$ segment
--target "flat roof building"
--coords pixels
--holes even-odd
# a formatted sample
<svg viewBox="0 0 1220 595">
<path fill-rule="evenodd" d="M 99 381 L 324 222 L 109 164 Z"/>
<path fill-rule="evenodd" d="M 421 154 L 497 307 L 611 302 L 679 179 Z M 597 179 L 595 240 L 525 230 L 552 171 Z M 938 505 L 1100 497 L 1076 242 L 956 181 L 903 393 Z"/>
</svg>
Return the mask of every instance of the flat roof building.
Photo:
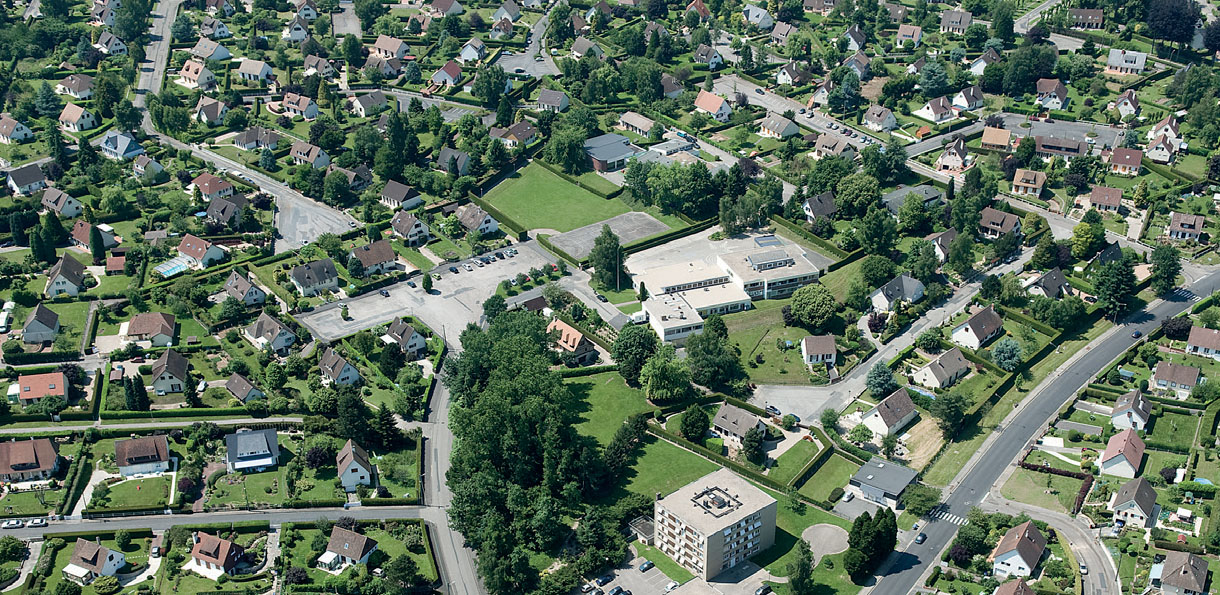
<svg viewBox="0 0 1220 595">
<path fill-rule="evenodd" d="M 819 275 L 818 269 L 809 261 L 804 253 L 797 246 L 768 246 L 724 254 L 717 257 L 719 265 L 730 277 L 731 282 L 743 290 L 753 299 L 777 299 L 790 296 L 795 290 L 817 280 Z"/>
</svg>

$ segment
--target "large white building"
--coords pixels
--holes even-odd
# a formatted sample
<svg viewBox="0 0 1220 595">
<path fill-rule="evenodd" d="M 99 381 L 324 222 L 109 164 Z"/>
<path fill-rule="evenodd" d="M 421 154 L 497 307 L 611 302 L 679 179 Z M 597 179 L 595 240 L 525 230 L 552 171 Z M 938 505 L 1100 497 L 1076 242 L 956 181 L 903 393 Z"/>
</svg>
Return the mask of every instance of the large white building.
<svg viewBox="0 0 1220 595">
<path fill-rule="evenodd" d="M 772 546 L 775 538 L 777 507 L 777 500 L 726 469 L 720 469 L 695 481 L 656 501 L 654 508 L 654 543 L 657 548 L 698 577 L 709 580 Z"/>
</svg>

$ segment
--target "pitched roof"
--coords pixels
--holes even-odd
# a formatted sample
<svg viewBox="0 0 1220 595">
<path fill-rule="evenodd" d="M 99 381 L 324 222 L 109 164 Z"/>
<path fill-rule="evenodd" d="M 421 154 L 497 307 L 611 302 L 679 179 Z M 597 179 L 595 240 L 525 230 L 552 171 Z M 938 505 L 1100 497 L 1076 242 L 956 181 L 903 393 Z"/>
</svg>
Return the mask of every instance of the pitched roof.
<svg viewBox="0 0 1220 595">
<path fill-rule="evenodd" d="M 571 47 L 572 52 L 583 55 L 593 51 L 596 53 L 603 53 L 599 51 L 594 51 L 594 48 L 601 50 L 600 46 L 586 37 L 582 36 L 575 40 Z"/>
<path fill-rule="evenodd" d="M 68 563 L 88 570 L 96 574 L 100 574 L 104 568 L 111 554 L 111 550 L 102 546 L 97 542 L 91 541 L 78 537 Z"/>
<path fill-rule="evenodd" d="M 541 105 L 552 107 L 560 107 L 567 96 L 563 92 L 550 89 L 541 89 L 537 102 Z"/>
<path fill-rule="evenodd" d="M 394 217 L 391 226 L 396 232 L 405 237 L 409 234 L 419 220 L 414 214 L 404 210 L 399 210 Z"/>
<path fill-rule="evenodd" d="M 1135 167 L 1139 167 L 1142 161 L 1142 152 L 1136 149 L 1120 148 L 1114 148 L 1109 162 L 1113 165 L 1121 165 Z"/>
<path fill-rule="evenodd" d="M 94 77 L 82 74 L 71 74 L 66 77 L 57 83 L 58 86 L 62 86 L 66 89 L 73 92 L 78 93 L 92 89 L 94 85 Z"/>
<path fill-rule="evenodd" d="M 980 226 L 988 229 L 992 229 L 1002 233 L 1008 233 L 1014 230 L 1016 226 L 1019 222 L 1019 218 L 1014 214 L 1000 211 L 991 207 L 985 207 L 980 214 Z"/>
<path fill-rule="evenodd" d="M 152 368 L 153 378 L 158 377 L 165 373 L 168 373 L 175 378 L 179 380 L 185 380 L 189 369 L 189 363 L 187 359 L 176 351 L 172 349 L 167 349 L 154 363 Z"/>
<path fill-rule="evenodd" d="M 68 103 L 63 109 L 57 120 L 63 122 L 75 123 L 79 122 L 91 113 L 83 107 L 73 103 Z M 24 167 L 20 169 L 26 169 Z"/>
<path fill-rule="evenodd" d="M 876 290 L 890 302 L 899 300 L 908 301 L 912 301 L 924 288 L 923 284 L 906 273 L 902 273 Z"/>
<path fill-rule="evenodd" d="M 277 144 L 282 137 L 278 132 L 259 126 L 253 126 L 234 137 L 233 142 L 237 145 L 248 145 L 252 144 L 268 146 L 273 144 Z"/>
<path fill-rule="evenodd" d="M 924 238 L 930 241 L 946 255 L 948 254 L 949 246 L 957 236 L 957 232 L 955 228 L 949 228 L 943 232 L 931 234 Z"/>
<path fill-rule="evenodd" d="M 1044 95 L 1052 94 L 1062 99 L 1067 97 L 1068 93 L 1066 87 L 1059 78 L 1042 78 L 1037 81 L 1036 85 L 1037 95 Z"/>
<path fill-rule="evenodd" d="M 64 254 L 56 264 L 52 266 L 48 274 L 48 279 L 54 279 L 58 276 L 62 276 L 67 281 L 78 287 L 83 284 L 86 273 L 85 265 L 68 254 Z"/>
<path fill-rule="evenodd" d="M 278 446 L 278 437 L 275 429 L 250 430 L 243 428 L 234 433 L 226 435 L 225 439 L 226 445 L 226 456 L 228 461 L 235 461 L 242 458 L 253 457 L 269 457 L 274 461 L 278 461 L 280 450 Z"/>
<path fill-rule="evenodd" d="M 10 171 L 9 170 L 8 175 L 14 183 L 19 187 L 27 186 L 46 179 L 44 174 L 39 166 L 35 164 L 29 164 Z"/>
<path fill-rule="evenodd" d="M 959 348 L 955 347 L 943 353 L 924 367 L 930 372 L 937 381 L 941 383 L 960 374 L 962 370 L 968 368 L 968 364 Z"/>
<path fill-rule="evenodd" d="M 347 360 L 332 348 L 328 347 L 319 360 L 319 368 L 328 376 L 332 378 L 337 377 L 348 364 Z"/>
<path fill-rule="evenodd" d="M 715 56 L 719 54 L 714 48 L 706 44 L 700 44 L 696 49 L 693 55 L 696 62 L 707 64 Z"/>
<path fill-rule="evenodd" d="M 832 354 L 837 354 L 837 346 L 833 335 L 822 335 L 812 336 L 807 336 L 802 339 L 802 350 L 807 354 L 817 354 L 821 355 Z"/>
<path fill-rule="evenodd" d="M 1047 540 L 1033 523 L 1032 521 L 1027 521 L 1008 530 L 998 543 L 992 554 L 994 556 L 1002 555 L 1015 550 L 1023 561 L 1031 568 L 1035 565 L 1041 557 L 1047 544 Z"/>
<path fill-rule="evenodd" d="M 1154 378 L 1157 382 L 1162 380 L 1176 384 L 1180 386 L 1192 387 L 1196 385 L 1201 374 L 1201 370 L 1197 367 L 1177 364 L 1163 360 L 1158 362 L 1154 370 Z"/>
<path fill-rule="evenodd" d="M 952 10 L 941 12 L 941 19 L 940 23 L 942 27 L 959 28 L 967 28 L 972 24 L 973 18 L 972 13 L 968 11 Z"/>
<path fill-rule="evenodd" d="M 1025 583 L 1024 579 L 1018 579 L 1001 585 L 995 590 L 994 595 L 1036 595 L 1035 591 Z"/>
<path fill-rule="evenodd" d="M 7 114 L 2 114 L 0 117 L 0 136 L 7 138 L 11 136 L 20 125 L 22 124 Z"/>
<path fill-rule="evenodd" d="M 980 85 L 976 84 L 962 89 L 959 93 L 968 105 L 974 105 L 984 101 L 984 95 Z"/>
<path fill-rule="evenodd" d="M 1169 231 L 1180 231 L 1197 233 L 1201 232 L 1205 222 L 1205 218 L 1201 215 L 1188 214 L 1177 212 L 1172 212 Z M 1212 349 L 1220 348 L 1220 343 Z M 1196 344 L 1191 342 L 1188 339 L 1188 344 Z M 1192 338 L 1195 332 L 1192 328 Z M 1210 331 L 1214 333 L 1218 331 Z"/>
<path fill-rule="evenodd" d="M 0 443 L 0 474 L 11 474 L 17 472 L 27 472 L 53 469 L 58 456 L 54 444 L 48 438 L 37 438 L 38 439 L 15 440 Z"/>
<path fill-rule="evenodd" d="M 191 182 L 203 195 L 212 195 L 234 187 L 231 183 L 226 180 L 208 172 L 203 172 L 194 178 Z"/>
<path fill-rule="evenodd" d="M 1147 479 L 1140 477 L 1131 480 L 1122 485 L 1117 492 L 1114 502 L 1115 507 L 1132 501 L 1145 516 L 1149 516 L 1153 511 L 1157 494 L 1151 484 Z"/>
<path fill-rule="evenodd" d="M 190 53 L 195 56 L 205 59 L 209 59 L 221 46 L 218 42 L 212 40 L 206 37 L 200 37 L 195 46 L 191 48 Z"/>
<path fill-rule="evenodd" d="M 67 388 L 69 383 L 66 374 L 62 372 L 51 372 L 41 374 L 19 375 L 17 383 L 19 390 L 19 397 L 22 401 L 38 399 L 48 396 L 56 395 L 66 397 L 68 396 Z"/>
<path fill-rule="evenodd" d="M 32 323 L 37 322 L 49 329 L 55 330 L 59 325 L 58 314 L 51 310 L 41 303 L 38 303 L 30 313 L 25 323 L 24 328 L 29 328 Z"/>
<path fill-rule="evenodd" d="M 828 217 L 837 212 L 837 208 L 833 191 L 829 190 L 817 195 L 807 197 L 805 203 L 809 208 L 813 216 L 823 216 Z"/>
<path fill-rule="evenodd" d="M 556 318 L 551 321 L 547 327 L 547 332 L 557 331 L 556 346 L 561 350 L 568 352 L 576 352 L 583 344 L 587 345 L 589 341 L 580 331 L 560 319 Z"/>
<path fill-rule="evenodd" d="M 1114 68 L 1124 67 L 1128 68 L 1143 69 L 1146 63 L 1147 57 L 1146 53 L 1114 48 L 1109 51 L 1107 59 L 1107 66 Z"/>
<path fill-rule="evenodd" d="M 1203 593 L 1206 586 L 1208 570 L 1207 561 L 1191 553 L 1175 551 L 1169 551 L 1165 559 L 1160 583 L 1169 585 L 1187 591 L 1198 593 Z"/>
<path fill-rule="evenodd" d="M 1093 187 L 1090 192 L 1090 203 L 1095 205 L 1099 204 L 1116 208 L 1121 205 L 1122 190 L 1118 188 L 1107 187 L 1098 185 Z"/>
<path fill-rule="evenodd" d="M 779 134 L 783 133 L 791 128 L 795 128 L 795 124 L 790 120 L 774 113 L 768 113 L 759 126 L 764 130 L 770 131 Z"/>
<path fill-rule="evenodd" d="M 313 104 L 313 99 L 307 96 L 289 92 L 284 94 L 281 102 L 285 107 L 293 109 L 297 111 L 305 111 L 312 102 Z"/>
<path fill-rule="evenodd" d="M 206 212 L 208 217 L 214 220 L 224 223 L 228 223 L 236 219 L 240 211 L 244 209 L 247 202 L 245 196 L 240 194 L 225 196 L 218 196 L 209 202 Z"/>
<path fill-rule="evenodd" d="M 1143 394 L 1140 390 L 1136 389 L 1122 395 L 1117 400 L 1113 410 L 1114 413 L 1119 413 L 1128 409 L 1140 415 L 1141 419 L 1147 420 L 1151 413 L 1151 403 Z"/>
<path fill-rule="evenodd" d="M 325 551 L 348 558 L 359 560 L 372 551 L 377 547 L 377 542 L 371 538 L 338 526 L 333 526 L 331 535 Z M 348 445 L 352 444 L 349 439 Z"/>
<path fill-rule="evenodd" d="M 459 207 L 457 212 L 458 218 L 460 223 L 469 230 L 474 230 L 480 227 L 488 215 L 482 208 L 472 203 Z"/>
<path fill-rule="evenodd" d="M 291 277 L 302 287 L 310 287 L 327 283 L 339 277 L 333 260 L 326 258 L 295 266 L 290 273 Z"/>
<path fill-rule="evenodd" d="M 988 307 L 972 315 L 965 323 L 968 328 L 980 341 L 986 338 L 1001 328 L 1003 323 L 1002 318 L 995 312 L 994 307 L 989 305 Z"/>
<path fill-rule="evenodd" d="M 388 101 L 384 93 L 379 89 L 369 93 L 358 96 L 352 100 L 361 105 L 364 110 L 367 110 L 374 107 L 387 104 Z"/>
<path fill-rule="evenodd" d="M 1070 290 L 1070 286 L 1059 267 L 1054 267 L 1038 277 L 1031 283 L 1030 287 L 1036 286 L 1041 288 L 1046 295 L 1053 298 L 1066 293 Z"/>
<path fill-rule="evenodd" d="M 253 286 L 252 283 L 246 275 L 235 269 L 230 272 L 223 286 L 226 294 L 239 300 L 243 299 Z"/>
<path fill-rule="evenodd" d="M 339 451 L 336 458 L 337 469 L 341 475 L 352 462 L 356 463 L 366 470 L 371 470 L 372 466 L 369 461 L 366 451 L 349 439 Z M 351 556 L 357 558 L 362 556 Z"/>
<path fill-rule="evenodd" d="M 250 336 L 271 341 L 282 333 L 286 332 L 291 333 L 291 329 L 277 318 L 270 315 L 264 311 L 258 317 L 254 322 L 245 329 Z"/>
<path fill-rule="evenodd" d="M 214 244 L 208 241 L 188 233 L 181 240 L 177 248 L 177 252 L 198 260 L 202 260 L 208 251 Z"/>
<path fill-rule="evenodd" d="M 722 428 L 739 436 L 744 436 L 748 430 L 757 426 L 760 420 L 756 415 L 744 409 L 735 406 L 726 402 L 722 404 L 713 420 L 713 427 Z"/>
<path fill-rule="evenodd" d="M 438 155 L 437 162 L 438 169 L 448 170 L 448 165 L 451 160 L 455 162 L 459 172 L 464 170 L 469 161 L 470 157 L 468 153 L 447 146 L 442 148 Z"/>
<path fill-rule="evenodd" d="M 1197 326 L 1192 326 L 1188 337 L 1187 344 L 1193 346 L 1215 350 L 1220 350 L 1220 330 L 1215 330 Z"/>
<path fill-rule="evenodd" d="M 864 116 L 864 121 L 878 125 L 884 125 L 893 115 L 891 110 L 881 105 L 872 105 L 866 112 Z"/>
<path fill-rule="evenodd" d="M 868 417 L 875 413 L 879 414 L 884 424 L 888 427 L 892 427 L 914 411 L 915 406 L 905 387 L 900 387 L 875 406 L 864 417 Z"/>
<path fill-rule="evenodd" d="M 240 62 L 238 69 L 238 73 L 258 76 L 262 76 L 266 71 L 270 71 L 270 69 L 264 61 L 247 59 Z"/>
<path fill-rule="evenodd" d="M 694 103 L 695 107 L 711 113 L 716 113 L 720 111 L 722 107 L 727 105 L 727 101 L 722 97 L 710 92 L 701 89 Z"/>
<path fill-rule="evenodd" d="M 139 437 L 115 442 L 115 462 L 119 467 L 158 462 L 169 462 L 169 450 L 166 435 L 156 435 Z"/>
<path fill-rule="evenodd" d="M 396 255 L 391 246 L 388 240 L 383 239 L 357 247 L 352 250 L 352 254 L 367 268 L 377 265 L 395 261 Z"/>
<path fill-rule="evenodd" d="M 244 375 L 238 373 L 234 373 L 225 381 L 225 388 L 238 399 L 245 400 L 252 390 L 257 390 L 254 384 Z"/>
<path fill-rule="evenodd" d="M 1103 464 L 1121 455 L 1134 467 L 1138 470 L 1145 450 L 1145 443 L 1133 429 L 1125 429 L 1109 439 L 1107 446 L 1100 460 Z"/>
<path fill-rule="evenodd" d="M 227 570 L 232 569 L 236 564 L 238 560 L 244 553 L 244 548 L 236 543 L 200 531 L 195 533 L 196 542 L 191 553 L 192 557 L 221 567 Z"/>
</svg>

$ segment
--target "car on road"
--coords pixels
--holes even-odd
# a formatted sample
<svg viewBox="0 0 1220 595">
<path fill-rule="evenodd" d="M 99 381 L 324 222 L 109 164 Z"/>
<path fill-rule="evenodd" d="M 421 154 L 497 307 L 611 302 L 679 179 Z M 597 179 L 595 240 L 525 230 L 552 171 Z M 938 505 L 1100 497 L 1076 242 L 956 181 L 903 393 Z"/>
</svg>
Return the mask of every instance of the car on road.
<svg viewBox="0 0 1220 595">
<path fill-rule="evenodd" d="M 4 522 L 0 527 L 4 529 L 14 529 L 23 527 L 24 525 L 23 521 L 16 519 L 11 519 Z"/>
<path fill-rule="evenodd" d="M 605 576 L 598 577 L 595 581 L 598 586 L 604 586 L 613 580 L 613 576 L 609 575 L 603 575 Z"/>
<path fill-rule="evenodd" d="M 596 297 L 599 301 L 604 303 L 608 302 L 608 298 L 602 294 L 598 293 L 595 293 Z"/>
<path fill-rule="evenodd" d="M 799 112 L 797 113 L 804 114 L 807 112 L 806 108 L 800 108 Z"/>
<path fill-rule="evenodd" d="M 755 88 L 754 92 L 759 95 L 764 95 L 765 93 L 763 89 L 759 88 Z"/>
<path fill-rule="evenodd" d="M 778 408 L 774 406 L 769 405 L 765 407 L 765 411 L 769 414 L 775 417 L 780 417 L 782 414 Z"/>
<path fill-rule="evenodd" d="M 1081 575 L 1087 575 L 1088 573 L 1088 569 L 1087 565 L 1083 564 L 1079 564 L 1079 570 Z"/>
<path fill-rule="evenodd" d="M 521 67 L 514 68 L 514 72 L 518 74 L 522 74 L 525 73 L 525 69 Z"/>
<path fill-rule="evenodd" d="M 591 583 L 586 583 L 581 586 L 580 593 L 590 593 L 595 588 Z"/>
<path fill-rule="evenodd" d="M 666 585 L 665 592 L 670 592 L 678 588 L 681 585 L 675 581 L 671 581 Z"/>
<path fill-rule="evenodd" d="M 450 273 L 456 274 L 460 271 L 454 266 L 449 266 L 448 269 Z"/>
<path fill-rule="evenodd" d="M 1137 339 L 1141 337 L 1142 337 L 1142 332 L 1138 330 L 1135 330 L 1131 335 L 1132 338 L 1136 338 Z"/>
<path fill-rule="evenodd" d="M 916 537 L 914 541 L 915 544 L 922 544 L 926 541 L 926 537 L 927 538 L 925 533 L 919 533 Z"/>
<path fill-rule="evenodd" d="M 356 221 L 352 220 L 350 221 L 349 222 L 349 227 L 353 228 L 357 227 L 357 225 Z"/>
<path fill-rule="evenodd" d="M 383 297 L 390 297 L 390 295 L 389 291 L 385 289 L 381 289 L 380 291 L 379 289 L 379 294 Z"/>
<path fill-rule="evenodd" d="M 30 520 L 26 526 L 33 528 L 39 527 L 43 527 L 47 526 L 48 522 L 45 518 L 36 518 Z"/>
<path fill-rule="evenodd" d="M 544 60 L 545 59 L 541 56 L 535 56 L 534 61 L 537 62 L 543 62 Z"/>
<path fill-rule="evenodd" d="M 645 572 L 655 566 L 655 565 L 652 561 L 648 560 L 643 563 L 638 567 L 641 572 Z"/>
</svg>

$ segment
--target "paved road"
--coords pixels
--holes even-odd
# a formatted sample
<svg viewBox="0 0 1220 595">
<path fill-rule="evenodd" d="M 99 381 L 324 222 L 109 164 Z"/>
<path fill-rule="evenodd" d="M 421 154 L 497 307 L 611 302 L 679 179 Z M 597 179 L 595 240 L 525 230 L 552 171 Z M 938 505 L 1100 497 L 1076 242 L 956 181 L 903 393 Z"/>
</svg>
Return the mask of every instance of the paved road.
<svg viewBox="0 0 1220 595">
<path fill-rule="evenodd" d="M 23 12 L 23 20 L 27 21 L 41 15 L 40 10 L 40 0 L 31 0 Z"/>
<path fill-rule="evenodd" d="M 517 68 L 522 68 L 524 74 L 537 78 L 547 75 L 554 75 L 560 72 L 553 59 L 542 45 L 549 19 L 549 11 L 548 15 L 539 20 L 531 30 L 532 34 L 530 42 L 524 50 L 515 52 L 512 56 L 501 54 L 496 63 L 509 73 L 515 73 Z M 537 61 L 534 56 L 542 56 L 543 60 Z"/>
<path fill-rule="evenodd" d="M 360 36 L 362 31 L 360 22 L 354 12 L 354 4 L 348 3 L 344 3 L 340 12 L 330 14 L 333 32 L 336 37 L 349 34 Z"/>
<path fill-rule="evenodd" d="M 1045 12 L 1049 9 L 1059 4 L 1062 0 L 1047 0 L 1014 21 L 1014 31 L 1019 34 L 1025 34 L 1029 29 L 1040 17 Z"/>
<path fill-rule="evenodd" d="M 1089 573 L 1083 577 L 1085 590 L 1088 594 L 1118 593 L 1118 584 L 1115 578 L 1117 571 L 1107 549 L 1097 537 L 1096 533 L 1066 514 L 1057 513 L 1018 502 L 1008 501 L 998 495 L 998 488 L 985 499 L 982 508 L 988 512 L 1000 512 L 1015 516 L 1024 513 L 1034 519 L 1046 522 L 1052 527 L 1063 534 L 1079 564 L 1083 564 L 1089 569 Z"/>
<path fill-rule="evenodd" d="M 801 124 L 823 134 L 840 134 L 829 126 L 833 123 L 843 129 L 842 123 L 834 118 L 820 111 L 810 110 L 803 114 L 799 114 L 800 109 L 805 109 L 805 105 L 797 101 L 772 92 L 734 74 L 719 76 L 714 82 L 713 87 L 714 92 L 725 97 L 731 98 L 735 92 L 741 92 L 745 94 L 750 104 L 760 106 L 778 115 L 790 110 L 798 114 L 796 120 Z M 859 150 L 866 146 L 864 138 L 880 143 L 878 139 L 855 130 L 857 137 L 848 138 L 848 142 Z M 757 92 L 761 89 L 762 93 Z"/>
<path fill-rule="evenodd" d="M 1130 314 L 1116 330 L 1093 342 L 1077 355 L 1077 359 L 1063 367 L 1034 390 L 1008 422 L 997 429 L 990 439 L 991 445 L 985 445 L 952 485 L 944 505 L 949 513 L 962 517 L 988 493 L 1008 466 L 1045 426 L 1048 419 L 1101 369 L 1137 342 L 1129 336 L 1131 331 L 1139 330 L 1146 334 L 1156 328 L 1160 321 L 1186 310 L 1192 304 L 1191 299 L 1179 294 L 1166 301 L 1156 301 L 1149 308 Z M 873 590 L 874 595 L 905 595 L 914 591 L 922 581 L 921 577 L 939 558 L 939 554 L 956 535 L 957 525 L 935 520 L 926 525 L 927 543 L 915 550 L 901 552 L 896 563 Z M 1200 292 L 1209 291 L 1220 282 L 1220 272 L 1213 272 L 1189 285 L 1187 289 Z M 1091 586 L 1090 593 L 1102 592 Z M 1106 589 L 1107 594 L 1118 591 Z"/>
</svg>

